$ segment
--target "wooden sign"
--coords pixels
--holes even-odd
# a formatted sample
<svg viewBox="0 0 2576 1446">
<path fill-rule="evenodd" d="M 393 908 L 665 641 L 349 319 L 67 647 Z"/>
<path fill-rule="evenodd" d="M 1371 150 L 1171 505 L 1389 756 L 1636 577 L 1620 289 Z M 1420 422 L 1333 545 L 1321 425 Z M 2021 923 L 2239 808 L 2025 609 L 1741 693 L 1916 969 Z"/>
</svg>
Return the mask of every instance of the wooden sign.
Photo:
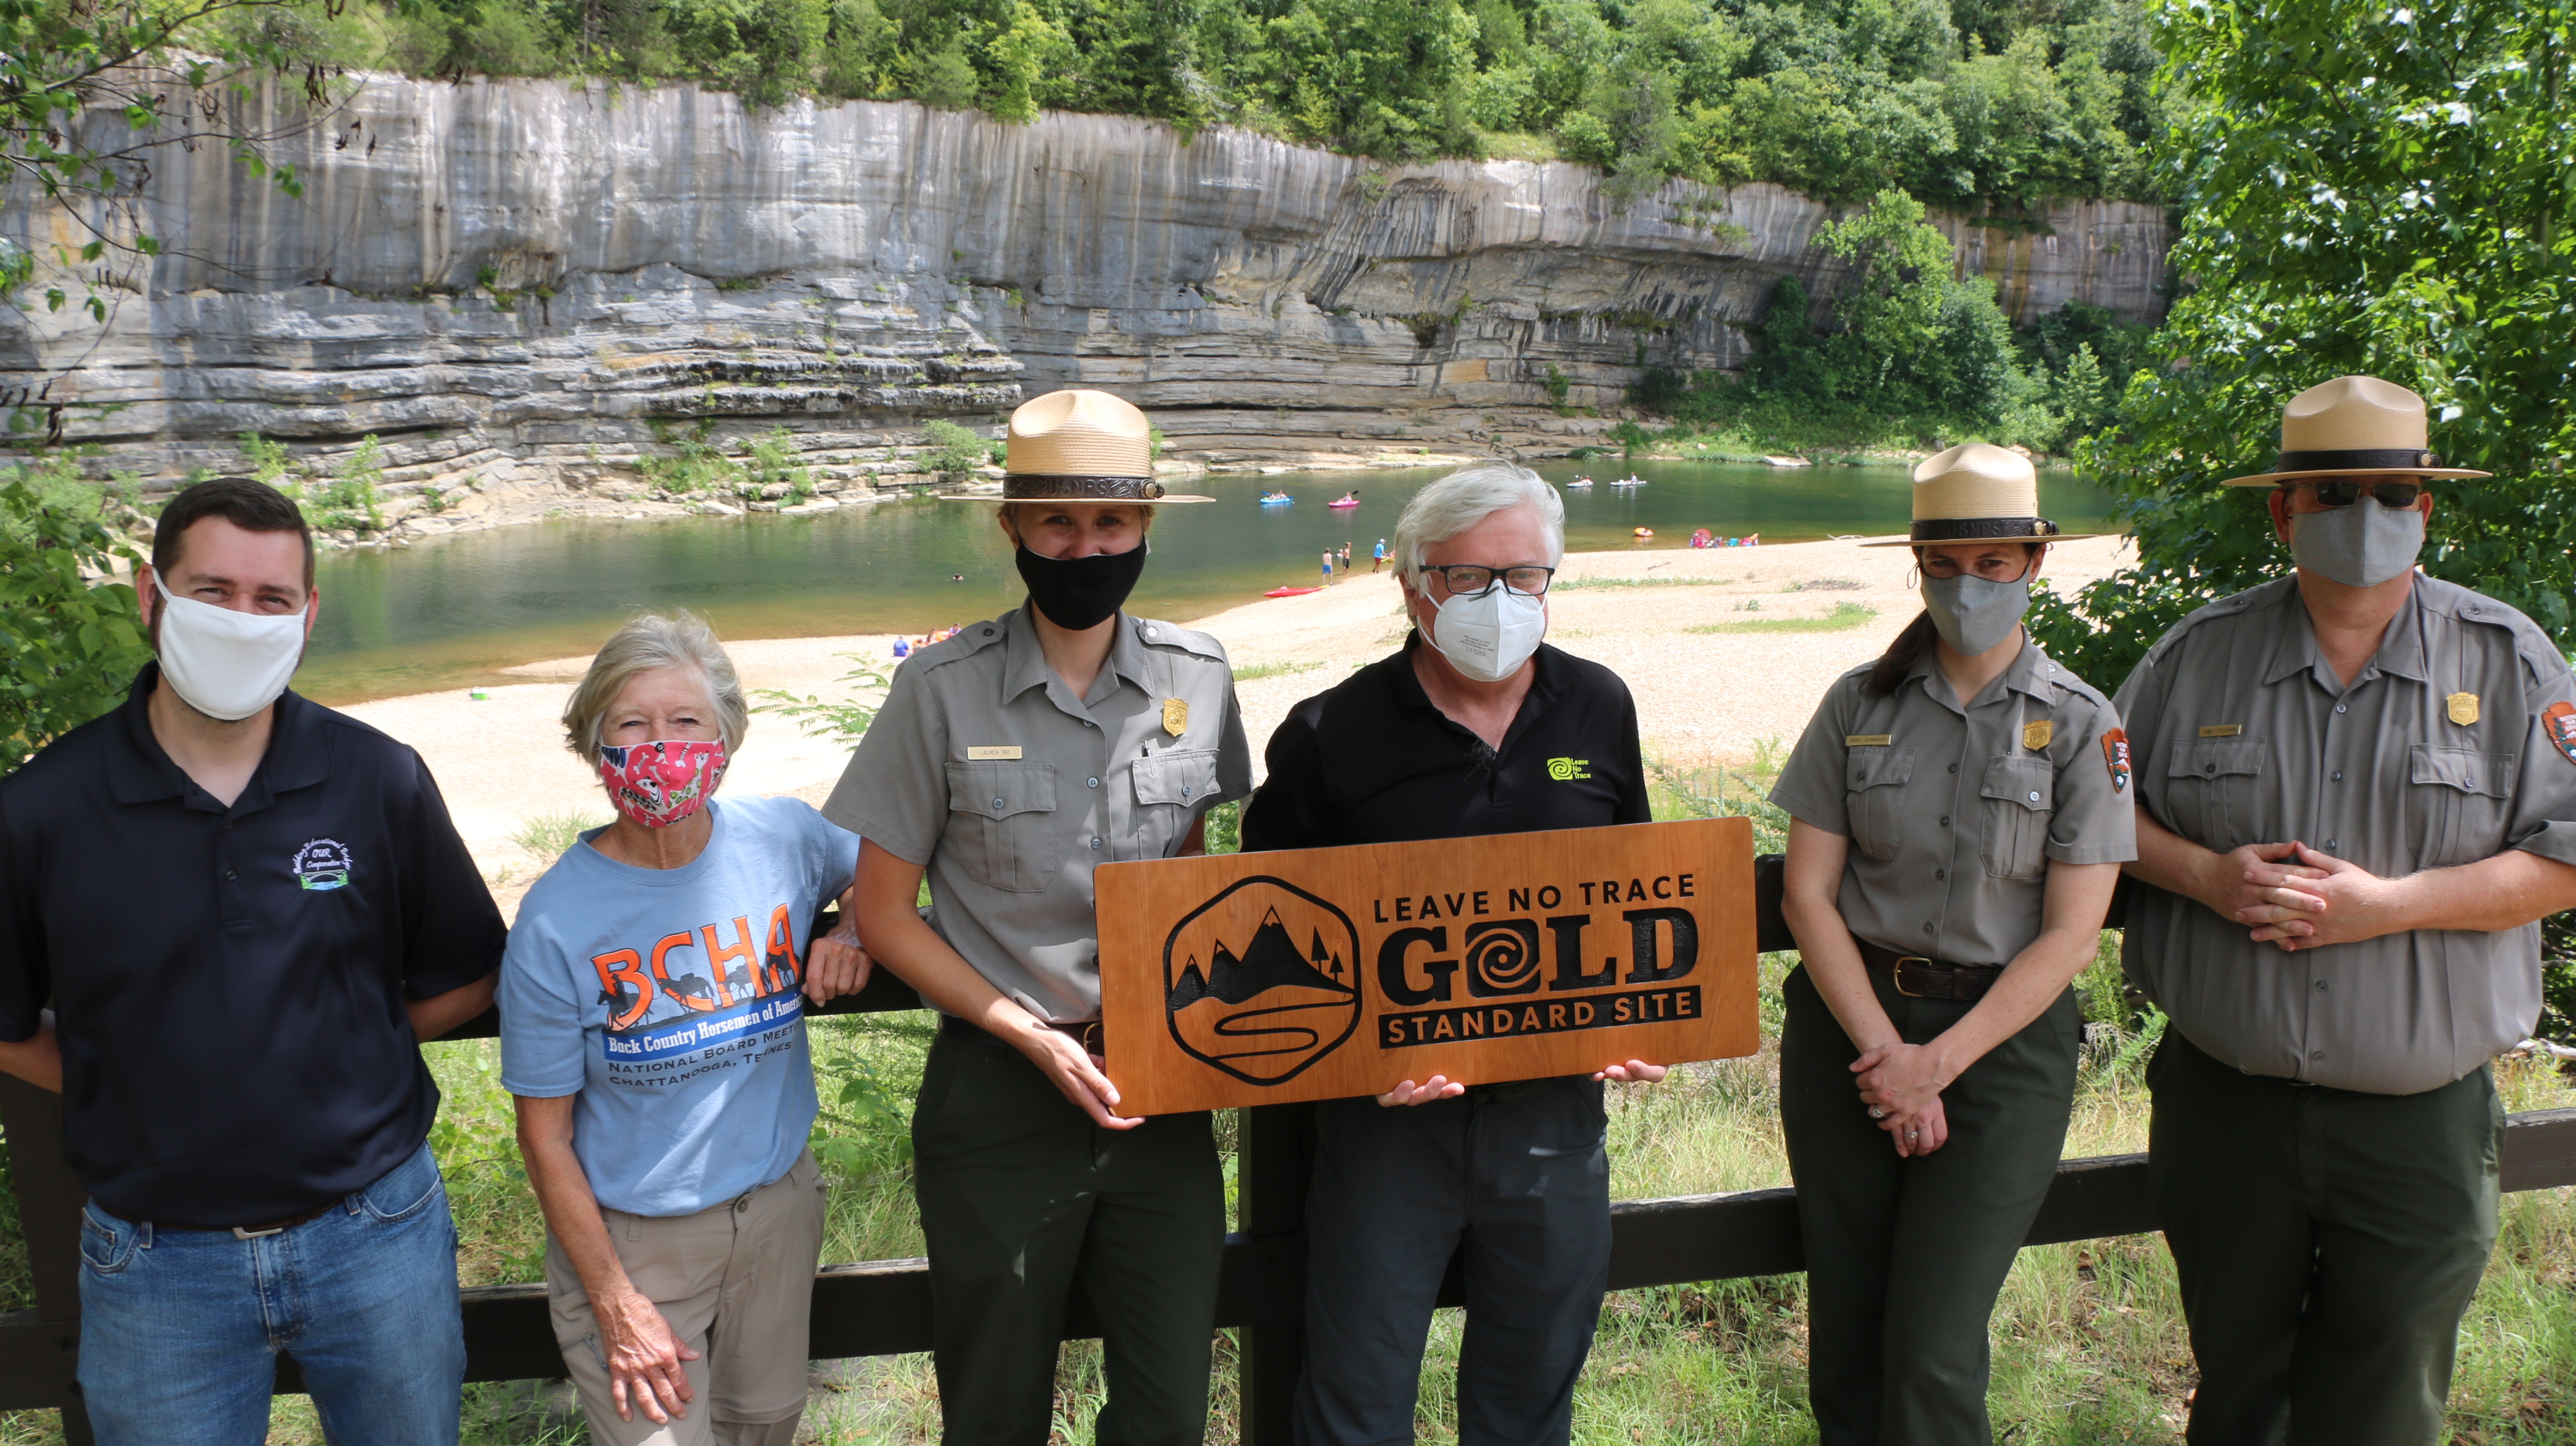
<svg viewBox="0 0 2576 1446">
<path fill-rule="evenodd" d="M 1095 877 L 1108 1074 L 1122 1095 L 1122 1112 L 1140 1115 L 1368 1095 L 1437 1074 L 1473 1085 L 1590 1072 L 1633 1058 L 1663 1064 L 1748 1055 L 1758 1050 L 1752 833 L 1748 819 L 1728 818 L 1415 842 L 1103 864 Z"/>
</svg>

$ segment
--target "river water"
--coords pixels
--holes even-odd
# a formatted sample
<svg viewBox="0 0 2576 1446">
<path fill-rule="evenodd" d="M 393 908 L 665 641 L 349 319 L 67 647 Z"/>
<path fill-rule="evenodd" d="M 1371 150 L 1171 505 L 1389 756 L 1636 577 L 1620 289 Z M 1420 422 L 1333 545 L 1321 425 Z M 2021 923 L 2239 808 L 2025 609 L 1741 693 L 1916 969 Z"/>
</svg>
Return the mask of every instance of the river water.
<svg viewBox="0 0 2576 1446">
<path fill-rule="evenodd" d="M 990 506 L 923 498 L 848 508 L 818 516 L 535 522 L 390 549 L 327 554 L 319 566 L 323 605 L 297 688 L 332 703 L 504 680 L 496 671 L 514 664 L 587 653 L 626 616 L 640 608 L 693 608 L 731 639 L 924 631 L 985 618 L 1016 604 L 1024 595 Z M 1214 497 L 1214 504 L 1162 508 L 1153 532 L 1154 551 L 1130 610 L 1179 622 L 1251 601 L 1269 588 L 1320 583 L 1322 550 L 1348 541 L 1360 571 L 1411 495 L 1447 469 L 1209 475 L 1173 487 Z M 1568 550 L 1684 547 L 1695 527 L 1774 543 L 1902 531 L 1909 517 L 1909 472 L 1899 466 L 1786 469 L 1697 462 L 1542 462 L 1537 470 L 1559 484 L 1589 474 L 1597 486 L 1566 492 Z M 2041 473 L 2042 510 L 2071 531 L 2091 530 L 2107 514 L 2106 500 L 2061 470 Z M 1355 488 L 1363 505 L 1340 511 L 1325 504 Z M 1268 491 L 1288 492 L 1294 505 L 1260 506 Z M 1650 485 L 1616 490 L 1610 481 L 1634 473 Z"/>
</svg>

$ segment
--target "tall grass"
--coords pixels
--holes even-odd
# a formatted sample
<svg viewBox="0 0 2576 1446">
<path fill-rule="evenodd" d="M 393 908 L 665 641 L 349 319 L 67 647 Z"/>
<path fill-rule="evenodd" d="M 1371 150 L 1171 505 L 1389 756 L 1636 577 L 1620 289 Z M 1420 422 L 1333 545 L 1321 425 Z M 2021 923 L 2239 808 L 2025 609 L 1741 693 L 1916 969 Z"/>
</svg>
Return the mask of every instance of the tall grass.
<svg viewBox="0 0 2576 1446">
<path fill-rule="evenodd" d="M 1991 1403 L 1998 1439 L 2014 1443 L 2178 1442 L 2193 1371 L 2169 1257 L 2157 1237 L 2137 1236 L 2025 1249 L 1996 1305 Z M 1605 1304 L 1576 1400 L 1575 1439 L 1589 1446 L 1809 1443 L 1803 1279 L 1786 1276 L 1617 1292 Z M 2451 1404 L 2451 1439 L 2473 1443 L 2576 1443 L 2576 1192 L 2558 1190 L 2506 1196 L 2500 1241 L 2464 1326 Z M 824 1258 L 833 1261 L 918 1256 L 923 1240 L 912 1196 L 906 1122 L 934 1029 L 927 1013 L 814 1019 L 809 1028 L 826 1111 L 814 1135 L 831 1187 Z M 1776 1114 L 1780 984 L 1795 955 L 1761 959 L 1763 1050 L 1753 1058 L 1682 1066 L 1661 1085 L 1610 1087 L 1613 1195 L 1628 1198 L 1764 1188 L 1790 1183 Z M 498 1083 L 498 1046 L 489 1040 L 432 1045 L 428 1055 L 445 1100 L 434 1136 L 463 1238 L 459 1276 L 469 1285 L 541 1279 L 544 1232 L 513 1138 L 510 1100 Z M 2110 933 L 2079 983 L 2088 1029 L 2067 1154 L 2139 1152 L 2147 1144 L 2144 1063 L 2163 1027 L 2162 1016 L 2133 1009 L 2119 976 L 2117 935 Z M 927 1355 L 819 1366 L 804 1439 L 830 1446 L 936 1441 L 938 1395 Z M 1740 815 L 1753 817 L 1762 849 L 1778 848 L 1787 821 L 1762 798 L 1784 752 L 1774 739 L 1745 766 L 1651 770 L 1658 817 Z M 470 1446 L 576 1446 L 588 1438 L 556 1388 L 504 1382 L 467 1388 Z M 1445 1309 L 1433 1321 L 1415 1430 L 1424 1443 L 1454 1442 L 1456 1363 L 1464 1316 Z M 1106 1393 L 1098 1342 L 1073 1342 L 1060 1355 L 1055 1440 L 1088 1442 Z M 2576 1091 L 2544 1062 L 2514 1059 L 2498 1065 L 2498 1086 L 2512 1111 L 2576 1105 Z M 13 1198 L 0 1194 L 0 1308 L 32 1302 Z M 1232 1332 L 1219 1333 L 1210 1441 L 1238 1440 Z M 281 1399 L 269 1438 L 279 1446 L 319 1446 L 309 1402 Z M 60 1442 L 51 1411 L 0 1415 L 0 1446 Z M 1231 1197 L 1235 1120 L 1220 1120 Z"/>
</svg>

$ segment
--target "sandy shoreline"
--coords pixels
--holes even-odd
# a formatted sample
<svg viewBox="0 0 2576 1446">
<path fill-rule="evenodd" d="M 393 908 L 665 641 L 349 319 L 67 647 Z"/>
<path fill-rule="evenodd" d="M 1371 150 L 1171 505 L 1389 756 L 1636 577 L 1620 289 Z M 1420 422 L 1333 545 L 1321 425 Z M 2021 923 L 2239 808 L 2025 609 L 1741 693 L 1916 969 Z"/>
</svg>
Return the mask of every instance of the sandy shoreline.
<svg viewBox="0 0 2576 1446">
<path fill-rule="evenodd" d="M 1745 758 L 1764 740 L 1793 741 L 1834 676 L 1876 655 L 1920 607 L 1907 582 L 1911 552 L 1828 541 L 1742 549 L 1569 553 L 1551 601 L 1551 643 L 1617 670 L 1635 693 L 1647 752 L 1686 766 Z M 587 658 L 569 658 L 508 669 L 528 682 L 491 688 L 484 702 L 459 689 L 354 704 L 343 710 L 415 746 L 429 763 L 470 848 L 509 906 L 547 862 L 512 842 L 530 819 L 571 814 L 604 821 L 608 811 L 596 781 L 563 746 L 558 715 Z M 1189 623 L 1223 641 L 1242 679 L 1237 685 L 1256 761 L 1287 708 L 1397 647 L 1405 631 L 1392 575 L 1360 575 L 1318 594 L 1250 603 Z M 819 804 L 841 771 L 847 752 L 759 712 L 726 783 L 735 795 L 794 794 Z M 891 634 L 729 642 L 746 687 L 837 697 L 850 653 L 890 667 Z M 2044 571 L 2062 594 L 2124 562 L 2125 538 L 2106 537 L 2059 543 Z M 1873 611 L 1855 625 L 1827 631 L 1731 631 L 1736 625 L 1827 618 L 1851 604 Z"/>
</svg>

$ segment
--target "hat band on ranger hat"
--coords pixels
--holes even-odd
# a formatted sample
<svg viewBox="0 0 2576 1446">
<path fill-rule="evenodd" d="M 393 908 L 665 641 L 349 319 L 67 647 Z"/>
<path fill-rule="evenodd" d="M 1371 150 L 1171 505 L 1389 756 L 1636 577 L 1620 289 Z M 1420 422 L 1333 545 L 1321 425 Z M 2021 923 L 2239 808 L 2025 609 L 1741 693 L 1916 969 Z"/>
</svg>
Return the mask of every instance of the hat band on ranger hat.
<svg viewBox="0 0 2576 1446">
<path fill-rule="evenodd" d="M 2035 517 L 1969 518 L 1919 520 L 1911 523 L 1910 540 L 1917 543 L 1933 543 L 1995 539 L 2019 540 L 2058 535 L 2059 527 L 2049 520 Z"/>
<path fill-rule="evenodd" d="M 1105 501 L 1156 501 L 1166 496 L 1163 484 L 1150 478 L 1129 476 L 1032 473 L 1009 473 L 1004 476 L 1003 500 L 1068 500 L 1078 498 L 1095 498 Z"/>
<path fill-rule="evenodd" d="M 2274 473 L 2379 470 L 2403 471 L 2438 466 L 2438 458 L 2431 451 L 2403 448 L 2283 451 L 2276 465 Z"/>
</svg>

